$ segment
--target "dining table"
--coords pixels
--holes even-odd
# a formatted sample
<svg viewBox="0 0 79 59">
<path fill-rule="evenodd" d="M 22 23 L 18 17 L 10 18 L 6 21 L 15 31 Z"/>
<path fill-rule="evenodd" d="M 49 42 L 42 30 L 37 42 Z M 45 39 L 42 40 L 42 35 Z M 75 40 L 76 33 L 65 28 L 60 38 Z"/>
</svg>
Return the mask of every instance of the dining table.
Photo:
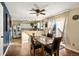
<svg viewBox="0 0 79 59">
<path fill-rule="evenodd" d="M 37 42 L 38 42 L 42 45 L 41 50 L 42 48 L 41 55 L 44 56 L 45 55 L 44 48 L 46 45 L 50 44 L 54 41 L 54 37 L 50 38 L 52 37 L 42 36 L 36 36 L 36 38 Z"/>
<path fill-rule="evenodd" d="M 42 44 L 45 45 L 52 43 L 54 39 L 54 37 L 50 38 L 52 37 L 42 36 L 36 36 L 36 40 Z"/>
</svg>

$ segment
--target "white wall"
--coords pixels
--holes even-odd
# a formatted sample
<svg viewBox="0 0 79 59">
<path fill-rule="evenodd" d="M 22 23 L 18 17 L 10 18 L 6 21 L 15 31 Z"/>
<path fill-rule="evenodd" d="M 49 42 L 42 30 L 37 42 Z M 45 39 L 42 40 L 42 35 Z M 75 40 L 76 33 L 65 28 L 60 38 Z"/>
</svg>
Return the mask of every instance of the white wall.
<svg viewBox="0 0 79 59">
<path fill-rule="evenodd" d="M 3 37 L 3 8 L 0 2 L 0 56 L 1 55 L 3 55 L 3 38 L 1 38 L 2 35 Z"/>
<path fill-rule="evenodd" d="M 65 46 L 68 48 L 77 52 L 79 52 L 79 18 L 78 20 L 74 20 L 72 19 L 73 15 L 79 15 L 79 7 L 71 10 L 58 15 L 54 16 L 56 18 L 65 17 L 66 21 L 65 29 L 64 34 Z"/>
<path fill-rule="evenodd" d="M 78 20 L 74 20 L 72 19 L 73 15 L 79 15 L 79 8 L 74 8 L 76 9 L 73 9 L 64 13 L 57 15 L 55 16 L 64 16 L 66 20 L 66 24 L 64 34 L 65 46 L 68 48 L 77 52 L 79 52 L 79 18 Z"/>
<path fill-rule="evenodd" d="M 78 20 L 74 20 L 73 21 L 72 16 L 77 14 L 78 16 L 79 14 L 79 8 L 77 8 L 72 10 L 71 10 L 69 15 L 69 19 L 67 23 L 67 38 L 66 43 L 67 41 L 66 45 L 67 47 L 77 51 L 79 51 L 79 18 Z"/>
<path fill-rule="evenodd" d="M 24 29 L 31 29 L 33 27 L 29 24 L 21 24 L 21 28 Z"/>
</svg>

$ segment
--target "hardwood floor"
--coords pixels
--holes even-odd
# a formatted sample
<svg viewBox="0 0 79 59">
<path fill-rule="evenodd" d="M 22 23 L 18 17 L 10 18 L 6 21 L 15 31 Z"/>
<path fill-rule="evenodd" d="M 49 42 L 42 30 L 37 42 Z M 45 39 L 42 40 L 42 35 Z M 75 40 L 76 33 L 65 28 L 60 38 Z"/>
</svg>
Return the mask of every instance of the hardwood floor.
<svg viewBox="0 0 79 59">
<path fill-rule="evenodd" d="M 60 56 L 79 56 L 79 53 L 77 53 L 68 49 L 64 48 L 65 49 L 61 49 L 59 52 Z"/>
<path fill-rule="evenodd" d="M 6 54 L 6 56 L 31 56 L 30 51 L 30 43 L 25 43 L 21 44 L 21 40 L 19 39 L 13 39 L 13 41 L 8 50 Z M 74 52 L 69 50 L 65 48 L 64 48 L 60 50 L 59 51 L 59 55 L 62 56 L 79 56 L 79 53 Z"/>
<path fill-rule="evenodd" d="M 30 54 L 30 43 L 25 43 L 21 44 L 21 39 L 13 39 L 13 41 L 10 46 L 6 54 L 6 56 L 29 56 Z"/>
</svg>

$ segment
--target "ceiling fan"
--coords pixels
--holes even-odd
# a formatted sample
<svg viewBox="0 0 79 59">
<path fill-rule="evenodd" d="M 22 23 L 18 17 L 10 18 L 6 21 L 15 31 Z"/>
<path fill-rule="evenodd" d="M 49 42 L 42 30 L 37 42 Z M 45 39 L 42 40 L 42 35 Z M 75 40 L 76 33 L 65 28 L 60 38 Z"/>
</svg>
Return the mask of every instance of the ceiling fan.
<svg viewBox="0 0 79 59">
<path fill-rule="evenodd" d="M 36 14 L 37 16 L 41 15 L 45 15 L 46 14 L 42 12 L 47 11 L 44 9 L 40 9 L 37 4 L 35 4 L 33 5 L 37 8 L 33 8 L 29 11 L 35 11 L 35 13 L 29 13 L 32 14 Z"/>
</svg>

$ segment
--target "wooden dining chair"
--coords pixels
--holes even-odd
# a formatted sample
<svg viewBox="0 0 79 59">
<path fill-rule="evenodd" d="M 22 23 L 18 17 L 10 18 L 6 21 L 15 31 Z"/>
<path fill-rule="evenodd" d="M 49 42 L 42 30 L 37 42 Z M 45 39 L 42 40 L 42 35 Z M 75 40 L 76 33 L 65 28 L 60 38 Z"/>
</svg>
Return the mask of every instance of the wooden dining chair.
<svg viewBox="0 0 79 59">
<path fill-rule="evenodd" d="M 35 55 L 35 50 L 41 48 L 43 46 L 39 43 L 41 42 L 36 41 L 38 42 L 34 43 L 33 39 L 36 39 L 32 37 L 34 36 L 31 36 L 31 44 L 32 42 L 31 47 L 31 53 L 34 57 Z M 39 51 L 41 51 L 40 49 Z"/>
<path fill-rule="evenodd" d="M 59 50 L 60 44 L 62 37 L 55 37 L 53 42 L 52 43 L 45 46 L 44 48 L 47 53 L 50 53 L 48 54 L 52 56 L 53 53 L 54 55 L 55 56 L 59 56 Z"/>
</svg>

